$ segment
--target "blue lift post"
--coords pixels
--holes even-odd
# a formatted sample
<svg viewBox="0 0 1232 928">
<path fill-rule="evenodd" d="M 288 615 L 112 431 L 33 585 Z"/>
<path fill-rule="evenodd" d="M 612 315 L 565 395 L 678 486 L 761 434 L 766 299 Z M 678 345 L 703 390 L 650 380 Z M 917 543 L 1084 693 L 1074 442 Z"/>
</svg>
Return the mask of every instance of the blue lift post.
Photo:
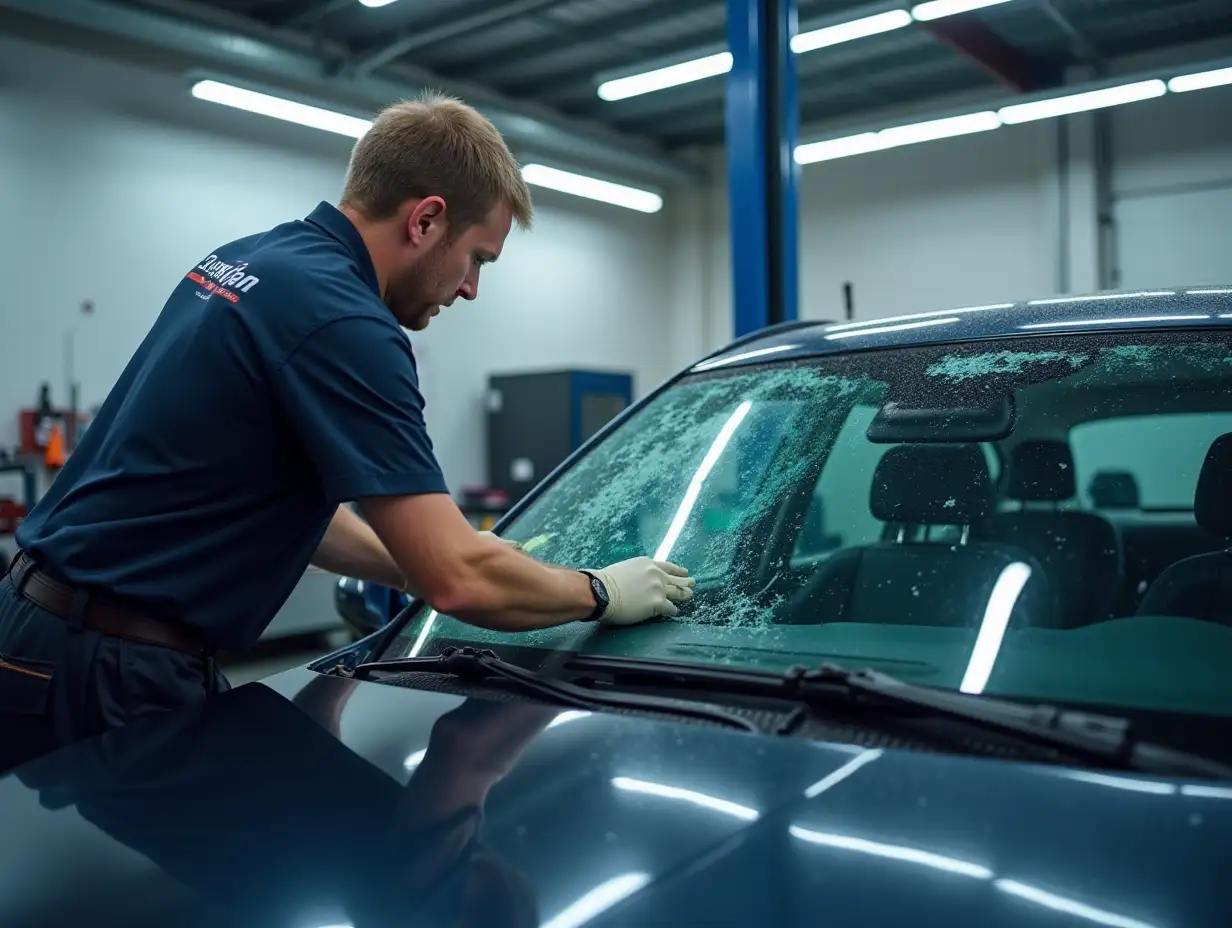
<svg viewBox="0 0 1232 928">
<path fill-rule="evenodd" d="M 798 248 L 797 167 L 794 161 L 799 119 L 794 56 L 789 45 L 796 32 L 796 0 L 727 0 L 727 38 L 733 61 L 726 88 L 726 138 L 733 280 L 734 338 L 772 324 L 796 319 L 798 294 Z"/>
</svg>

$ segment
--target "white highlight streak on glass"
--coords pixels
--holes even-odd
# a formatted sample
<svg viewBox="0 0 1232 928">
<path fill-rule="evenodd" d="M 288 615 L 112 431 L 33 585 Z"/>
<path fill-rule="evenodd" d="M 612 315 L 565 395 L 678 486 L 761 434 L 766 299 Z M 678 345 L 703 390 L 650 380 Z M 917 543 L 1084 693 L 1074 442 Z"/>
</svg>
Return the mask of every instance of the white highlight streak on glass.
<svg viewBox="0 0 1232 928">
<path fill-rule="evenodd" d="M 830 789 L 850 776 L 862 767 L 879 758 L 883 753 L 883 749 L 871 749 L 863 752 L 829 774 L 806 789 L 804 795 L 808 798 L 813 798 Z"/>
<path fill-rule="evenodd" d="M 553 918 L 542 923 L 541 928 L 577 928 L 641 889 L 650 882 L 650 876 L 645 873 L 629 873 L 609 880 L 592 889 Z"/>
<path fill-rule="evenodd" d="M 1048 908 L 1076 916 L 1112 928 L 1156 928 L 1153 925 L 1092 907 L 1082 903 L 1010 879 L 997 879 L 993 885 L 998 889 L 1009 894 L 1031 901 Z"/>
<path fill-rule="evenodd" d="M 612 786 L 620 790 L 687 802 L 714 811 L 746 821 L 756 821 L 759 817 L 759 812 L 755 809 L 699 792 L 678 787 L 626 777 L 617 777 L 612 779 Z"/>
<path fill-rule="evenodd" d="M 976 864 L 913 848 L 886 844 L 849 836 L 818 832 L 793 825 L 788 828 L 791 835 L 807 842 L 921 865 L 948 872 L 979 879 L 992 879 L 993 873 L 987 868 Z"/>
<path fill-rule="evenodd" d="M 975 643 L 960 688 L 962 693 L 977 694 L 982 693 L 987 683 L 1000 650 L 1010 616 L 1021 592 L 1032 573 L 1031 568 L 1023 562 L 1013 562 L 1005 567 L 998 578 L 990 595 Z"/>
</svg>

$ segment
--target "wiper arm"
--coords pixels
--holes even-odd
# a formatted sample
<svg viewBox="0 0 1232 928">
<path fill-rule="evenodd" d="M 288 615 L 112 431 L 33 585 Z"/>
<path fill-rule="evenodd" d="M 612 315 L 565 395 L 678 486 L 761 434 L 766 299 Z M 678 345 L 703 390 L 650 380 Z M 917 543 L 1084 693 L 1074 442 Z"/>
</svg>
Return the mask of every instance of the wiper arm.
<svg viewBox="0 0 1232 928">
<path fill-rule="evenodd" d="M 782 674 L 711 667 L 664 660 L 579 656 L 568 663 L 568 669 L 598 671 L 620 682 L 689 689 L 792 701 L 814 712 L 830 709 L 869 711 L 885 710 L 928 718 L 964 722 L 978 728 L 1063 753 L 1075 759 L 1105 767 L 1167 774 L 1227 778 L 1232 776 L 1232 766 L 1136 738 L 1129 719 L 1070 710 L 1046 704 L 1023 705 L 1008 701 L 917 686 L 876 671 L 851 669 L 827 663 L 816 670 L 798 666 Z"/>
<path fill-rule="evenodd" d="M 412 672 L 441 674 L 472 682 L 496 678 L 512 684 L 524 694 L 540 697 L 550 702 L 593 711 L 605 708 L 625 709 L 663 713 L 694 718 L 757 734 L 764 733 L 754 722 L 739 715 L 709 706 L 626 693 L 598 694 L 566 682 L 538 674 L 501 659 L 491 650 L 468 647 L 458 648 L 449 647 L 437 656 L 415 657 L 368 662 L 358 665 L 349 675 L 360 680 L 374 672 Z"/>
</svg>

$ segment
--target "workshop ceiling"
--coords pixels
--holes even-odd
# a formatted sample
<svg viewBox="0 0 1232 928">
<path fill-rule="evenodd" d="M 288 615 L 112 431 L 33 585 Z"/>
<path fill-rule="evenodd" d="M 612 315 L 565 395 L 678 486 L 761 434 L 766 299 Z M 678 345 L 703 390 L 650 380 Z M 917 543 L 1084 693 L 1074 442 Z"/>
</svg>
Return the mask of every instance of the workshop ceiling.
<svg viewBox="0 0 1232 928">
<path fill-rule="evenodd" d="M 611 102 L 598 98 L 598 82 L 724 50 L 724 0 L 398 0 L 376 8 L 352 0 L 110 0 L 113 4 L 218 20 L 218 14 L 298 41 L 314 36 L 329 73 L 370 73 L 407 65 L 439 77 L 446 89 L 454 82 L 483 85 L 512 100 L 527 102 L 652 140 L 669 149 L 721 142 L 723 135 L 723 79 L 711 78 Z M 995 94 L 1056 86 L 1063 67 L 1095 58 L 1114 58 L 1232 34 L 1232 3 L 1227 0 L 1014 0 L 972 12 L 798 55 L 801 119 L 806 126 L 857 118 L 865 112 L 962 92 Z M 837 0 L 798 0 L 800 32 L 896 6 Z"/>
</svg>

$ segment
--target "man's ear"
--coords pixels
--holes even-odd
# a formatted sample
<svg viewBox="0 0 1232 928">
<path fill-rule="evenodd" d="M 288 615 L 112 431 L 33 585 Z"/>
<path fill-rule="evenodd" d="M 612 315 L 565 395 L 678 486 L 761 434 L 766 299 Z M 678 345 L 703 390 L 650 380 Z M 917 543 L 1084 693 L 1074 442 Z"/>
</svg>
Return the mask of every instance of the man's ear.
<svg viewBox="0 0 1232 928">
<path fill-rule="evenodd" d="M 409 240 L 415 247 L 430 247 L 446 236 L 446 203 L 440 196 L 431 196 L 415 202 L 406 218 L 406 227 Z"/>
</svg>

